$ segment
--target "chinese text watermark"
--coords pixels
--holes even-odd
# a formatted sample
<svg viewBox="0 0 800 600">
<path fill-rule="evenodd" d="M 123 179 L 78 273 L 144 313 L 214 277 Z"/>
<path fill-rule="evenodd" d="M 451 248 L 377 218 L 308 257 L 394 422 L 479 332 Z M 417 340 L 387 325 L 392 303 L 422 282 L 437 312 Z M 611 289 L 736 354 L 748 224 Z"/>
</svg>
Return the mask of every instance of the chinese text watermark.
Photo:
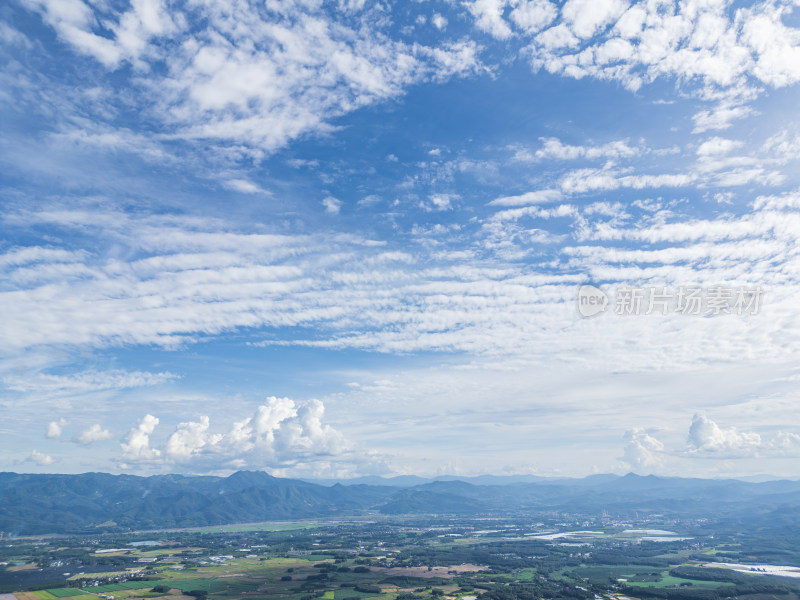
<svg viewBox="0 0 800 600">
<path fill-rule="evenodd" d="M 664 315 L 675 313 L 691 316 L 754 315 L 760 311 L 763 293 L 760 286 L 713 286 L 709 287 L 689 286 L 680 286 L 676 288 L 660 287 L 642 287 L 620 286 L 612 295 L 593 285 L 583 285 L 578 289 L 577 308 L 582 317 L 591 317 L 610 310 L 619 316 Z"/>
</svg>

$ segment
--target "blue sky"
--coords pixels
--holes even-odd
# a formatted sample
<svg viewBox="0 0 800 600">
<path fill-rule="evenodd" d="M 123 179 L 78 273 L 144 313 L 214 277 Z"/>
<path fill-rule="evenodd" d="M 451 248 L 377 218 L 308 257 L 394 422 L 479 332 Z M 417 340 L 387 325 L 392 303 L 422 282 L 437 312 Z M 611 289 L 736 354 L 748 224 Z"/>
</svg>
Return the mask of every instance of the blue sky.
<svg viewBox="0 0 800 600">
<path fill-rule="evenodd" d="M 0 228 L 0 469 L 33 472 L 225 473 L 245 467 L 288 476 L 519 473 L 578 476 L 601 472 L 704 476 L 797 475 L 800 435 L 797 422 L 799 330 L 800 134 L 800 4 L 794 1 L 650 0 L 429 0 L 394 4 L 354 0 L 318 1 L 13 0 L 0 8 Z M 617 290 L 686 289 L 760 290 L 758 311 L 616 315 Z M 575 301 L 581 284 L 594 284 L 609 294 L 609 310 L 583 319 Z"/>
</svg>

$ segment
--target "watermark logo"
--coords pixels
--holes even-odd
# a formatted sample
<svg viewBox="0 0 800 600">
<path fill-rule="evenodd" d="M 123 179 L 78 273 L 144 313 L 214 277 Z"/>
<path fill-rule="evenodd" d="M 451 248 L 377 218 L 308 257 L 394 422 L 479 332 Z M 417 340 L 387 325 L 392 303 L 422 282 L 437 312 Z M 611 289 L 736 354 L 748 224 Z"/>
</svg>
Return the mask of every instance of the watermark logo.
<svg viewBox="0 0 800 600">
<path fill-rule="evenodd" d="M 745 286 L 738 287 L 716 286 L 705 288 L 693 286 L 681 286 L 677 288 L 657 287 L 639 287 L 621 286 L 615 291 L 612 302 L 611 296 L 598 287 L 591 285 L 581 285 L 578 291 L 577 302 L 578 312 L 585 318 L 593 317 L 612 308 L 616 315 L 624 316 L 680 314 L 690 316 L 753 315 L 759 313 L 762 301 L 762 290 L 760 286 L 749 287 Z"/>
<path fill-rule="evenodd" d="M 584 317 L 588 318 L 599 314 L 605 311 L 609 304 L 609 297 L 604 291 L 597 287 L 592 285 L 582 285 L 578 290 L 577 306 L 579 313 Z"/>
</svg>

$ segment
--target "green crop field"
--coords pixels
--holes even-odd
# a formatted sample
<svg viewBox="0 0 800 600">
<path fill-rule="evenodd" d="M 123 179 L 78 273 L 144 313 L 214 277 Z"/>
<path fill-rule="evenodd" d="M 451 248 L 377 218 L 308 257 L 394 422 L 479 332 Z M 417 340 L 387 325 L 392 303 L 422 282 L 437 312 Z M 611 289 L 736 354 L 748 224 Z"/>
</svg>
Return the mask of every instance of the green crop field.
<svg viewBox="0 0 800 600">
<path fill-rule="evenodd" d="M 361 592 L 356 590 L 352 588 L 342 588 L 334 591 L 334 600 L 352 600 L 364 598 L 377 595 L 373 593 Z"/>
<path fill-rule="evenodd" d="M 680 586 L 682 584 L 691 584 L 692 587 L 710 589 L 733 585 L 731 582 L 719 582 L 698 580 L 686 579 L 672 576 L 665 572 L 662 575 L 659 581 L 648 582 L 634 581 L 628 581 L 626 585 L 634 587 L 649 587 L 660 588 Z"/>
<path fill-rule="evenodd" d="M 82 595 L 86 593 L 81 589 L 73 588 L 57 588 L 55 589 L 48 589 L 47 591 L 57 598 L 63 598 Z"/>
<path fill-rule="evenodd" d="M 163 585 L 178 589 L 184 592 L 195 590 L 203 590 L 210 594 L 214 593 L 237 594 L 253 591 L 259 587 L 257 583 L 235 579 L 199 578 L 195 579 L 165 580 L 149 582 L 151 586 Z"/>
</svg>

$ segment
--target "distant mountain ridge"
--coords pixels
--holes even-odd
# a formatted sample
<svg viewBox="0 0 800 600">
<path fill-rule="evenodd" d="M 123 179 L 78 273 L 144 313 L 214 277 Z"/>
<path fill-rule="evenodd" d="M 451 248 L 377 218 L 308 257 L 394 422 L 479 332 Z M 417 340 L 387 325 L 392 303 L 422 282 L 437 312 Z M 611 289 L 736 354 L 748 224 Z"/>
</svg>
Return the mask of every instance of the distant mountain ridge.
<svg viewBox="0 0 800 600">
<path fill-rule="evenodd" d="M 0 473 L 0 530 L 12 535 L 114 531 L 206 526 L 236 523 L 356 515 L 371 511 L 386 514 L 526 514 L 557 511 L 599 515 L 604 511 L 619 516 L 654 513 L 683 517 L 754 518 L 790 524 L 797 523 L 800 512 L 800 481 L 785 480 L 752 482 L 736 480 L 715 480 L 629 475 L 592 476 L 582 479 L 509 478 L 488 476 L 463 480 L 451 477 L 428 480 L 409 477 L 367 484 L 369 478 L 331 485 L 300 480 L 277 478 L 260 471 L 240 471 L 227 477 L 168 475 L 140 476 L 97 473 L 66 475 Z"/>
<path fill-rule="evenodd" d="M 447 475 L 428 478 L 412 475 L 401 475 L 392 477 L 366 476 L 349 479 L 308 479 L 304 478 L 301 480 L 313 483 L 318 483 L 322 485 L 332 485 L 338 483 L 345 485 L 355 485 L 359 484 L 372 485 L 385 485 L 397 487 L 411 487 L 437 481 L 463 481 L 477 485 L 503 485 L 513 483 L 544 483 L 567 480 L 569 478 L 560 478 L 531 475 L 512 475 L 498 476 L 494 475 L 464 476 Z M 610 474 L 608 475 L 597 475 L 588 477 L 616 478 L 620 476 Z M 576 478 L 571 481 L 578 481 Z"/>
</svg>

